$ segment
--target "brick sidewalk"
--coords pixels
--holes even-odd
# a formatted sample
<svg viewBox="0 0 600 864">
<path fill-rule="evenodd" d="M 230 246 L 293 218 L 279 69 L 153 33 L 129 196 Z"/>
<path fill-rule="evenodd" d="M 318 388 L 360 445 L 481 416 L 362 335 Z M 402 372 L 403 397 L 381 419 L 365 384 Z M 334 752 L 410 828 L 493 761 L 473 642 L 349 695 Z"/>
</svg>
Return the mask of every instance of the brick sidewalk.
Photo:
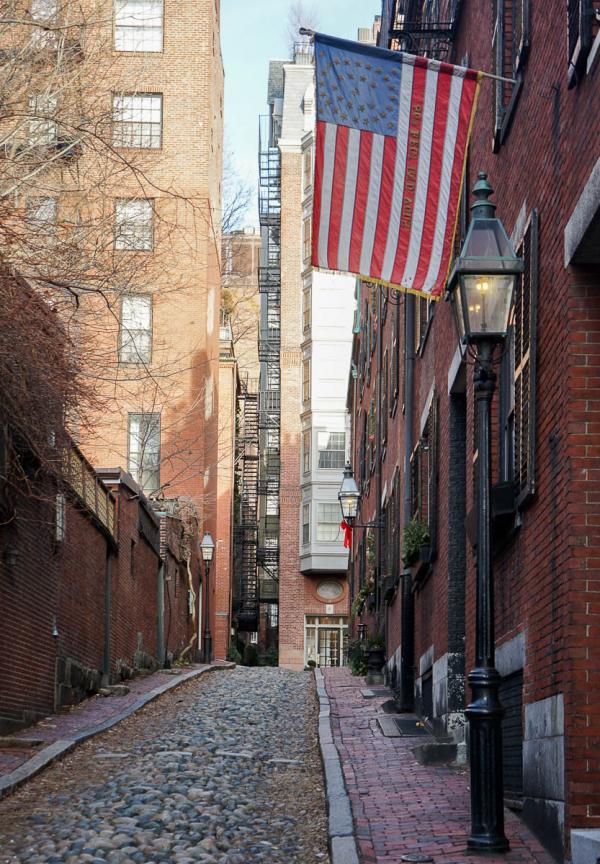
<svg viewBox="0 0 600 864">
<path fill-rule="evenodd" d="M 324 669 L 325 685 L 331 704 L 331 722 L 334 740 L 339 752 L 352 807 L 358 845 L 365 864 L 398 864 L 403 854 L 428 854 L 439 864 L 481 864 L 483 858 L 487 864 L 522 864 L 526 862 L 554 864 L 554 860 L 513 812 L 505 811 L 506 832 L 512 851 L 503 855 L 473 855 L 466 852 L 466 840 L 470 826 L 470 805 L 467 773 L 447 767 L 422 766 L 416 761 L 411 750 L 420 740 L 412 738 L 385 738 L 378 727 L 375 719 L 385 698 L 364 699 L 359 690 L 365 687 L 363 678 L 353 677 L 348 668 Z"/>
<path fill-rule="evenodd" d="M 44 748 L 58 741 L 75 739 L 112 719 L 125 711 L 150 692 L 171 682 L 174 686 L 179 679 L 185 677 L 192 672 L 199 672 L 210 667 L 200 664 L 182 668 L 180 672 L 170 671 L 159 671 L 151 675 L 135 678 L 127 683 L 131 691 L 123 697 L 110 697 L 94 696 L 63 712 L 49 716 L 35 724 L 11 736 L 2 736 L 9 739 L 14 738 L 45 742 L 34 747 L 0 748 L 0 779 L 25 763 L 33 756 Z M 215 667 L 231 665 L 218 662 L 211 664 Z"/>
</svg>

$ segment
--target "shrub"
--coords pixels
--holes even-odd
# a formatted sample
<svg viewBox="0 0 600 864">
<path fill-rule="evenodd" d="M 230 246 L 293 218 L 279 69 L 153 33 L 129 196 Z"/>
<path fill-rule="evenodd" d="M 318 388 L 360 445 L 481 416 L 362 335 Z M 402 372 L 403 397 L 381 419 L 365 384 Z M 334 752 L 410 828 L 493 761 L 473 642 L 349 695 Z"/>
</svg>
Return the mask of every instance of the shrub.
<svg viewBox="0 0 600 864">
<path fill-rule="evenodd" d="M 258 651 L 256 646 L 249 643 L 245 645 L 243 655 L 243 665 L 251 667 L 254 667 L 259 665 Z"/>
<path fill-rule="evenodd" d="M 348 650 L 348 663 L 353 675 L 360 676 L 366 675 L 367 671 L 367 644 L 366 640 L 356 640 L 350 643 Z"/>
<path fill-rule="evenodd" d="M 236 646 L 233 642 L 231 642 L 226 655 L 226 659 L 231 662 L 238 664 L 242 664 L 242 655 Z"/>
</svg>

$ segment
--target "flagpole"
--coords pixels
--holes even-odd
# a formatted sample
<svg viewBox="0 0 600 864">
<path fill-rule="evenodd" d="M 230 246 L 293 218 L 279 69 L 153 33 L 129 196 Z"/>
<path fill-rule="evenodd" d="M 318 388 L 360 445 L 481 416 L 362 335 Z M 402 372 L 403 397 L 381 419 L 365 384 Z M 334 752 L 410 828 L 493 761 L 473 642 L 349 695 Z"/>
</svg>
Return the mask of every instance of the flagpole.
<svg viewBox="0 0 600 864">
<path fill-rule="evenodd" d="M 515 85 L 518 81 L 512 78 L 501 76 L 480 70 L 476 70 L 479 76 Z M 307 36 L 314 40 L 315 31 L 311 29 L 300 26 L 299 31 L 300 35 Z M 407 52 L 396 52 L 399 53 L 409 53 Z"/>
</svg>

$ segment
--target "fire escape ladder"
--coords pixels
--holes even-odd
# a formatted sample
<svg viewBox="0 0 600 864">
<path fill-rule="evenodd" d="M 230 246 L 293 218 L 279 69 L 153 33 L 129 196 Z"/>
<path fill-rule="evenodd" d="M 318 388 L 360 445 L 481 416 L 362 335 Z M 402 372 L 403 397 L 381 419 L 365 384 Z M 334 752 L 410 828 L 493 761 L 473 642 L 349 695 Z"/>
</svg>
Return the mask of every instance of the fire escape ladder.
<svg viewBox="0 0 600 864">
<path fill-rule="evenodd" d="M 235 530 L 235 560 L 238 583 L 236 587 L 238 630 L 254 632 L 258 630 L 259 618 L 259 589 L 257 569 L 258 523 L 258 476 L 259 466 L 258 393 L 242 390 L 243 410 L 243 421 L 238 440 L 241 460 L 241 478 L 239 516 L 239 522 Z"/>
</svg>

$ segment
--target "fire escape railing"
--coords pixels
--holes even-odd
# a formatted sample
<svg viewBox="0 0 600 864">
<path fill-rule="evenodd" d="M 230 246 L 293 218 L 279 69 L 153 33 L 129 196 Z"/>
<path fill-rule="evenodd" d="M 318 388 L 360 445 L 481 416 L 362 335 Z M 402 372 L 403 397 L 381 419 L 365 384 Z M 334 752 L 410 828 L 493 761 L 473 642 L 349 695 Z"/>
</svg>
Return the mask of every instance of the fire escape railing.
<svg viewBox="0 0 600 864">
<path fill-rule="evenodd" d="M 257 567 L 258 527 L 258 482 L 259 458 L 258 393 L 248 383 L 242 383 L 239 400 L 240 425 L 237 436 L 237 457 L 240 497 L 238 508 L 238 520 L 234 530 L 234 555 L 236 580 L 235 589 L 235 614 L 239 630 L 254 632 L 258 630 L 259 620 L 259 598 Z"/>
<path fill-rule="evenodd" d="M 450 62 L 453 42 L 458 24 L 462 4 L 462 0 L 400 0 L 385 0 L 383 7 L 382 27 L 380 39 L 380 46 Z"/>
<path fill-rule="evenodd" d="M 261 370 L 258 413 L 261 447 L 258 484 L 259 504 L 259 521 L 257 559 L 259 575 L 259 593 L 261 602 L 278 602 L 279 560 L 280 423 L 281 390 L 280 367 L 281 333 L 281 248 L 280 243 L 281 221 L 281 174 L 280 153 L 274 133 L 272 117 L 260 117 L 259 142 L 259 220 L 263 230 L 262 265 L 259 269 L 259 289 L 261 296 L 261 326 L 259 334 L 258 349 Z"/>
</svg>

